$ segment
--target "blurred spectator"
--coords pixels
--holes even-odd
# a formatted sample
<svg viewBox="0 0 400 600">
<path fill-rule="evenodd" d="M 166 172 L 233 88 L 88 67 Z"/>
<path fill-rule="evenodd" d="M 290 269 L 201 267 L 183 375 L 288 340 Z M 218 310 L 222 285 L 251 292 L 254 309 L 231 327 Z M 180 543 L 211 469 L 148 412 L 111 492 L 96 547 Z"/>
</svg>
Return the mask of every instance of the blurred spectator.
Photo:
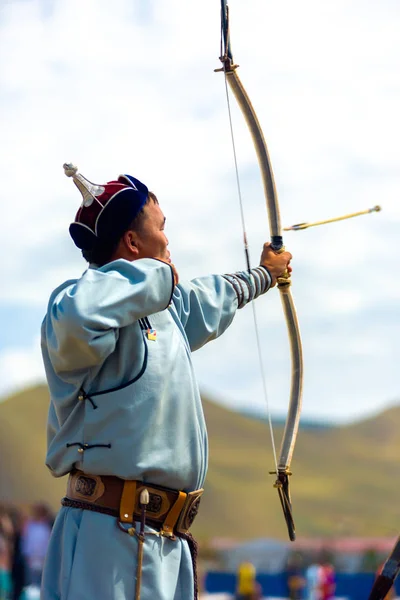
<svg viewBox="0 0 400 600">
<path fill-rule="evenodd" d="M 315 562 L 310 564 L 306 570 L 305 576 L 306 584 L 306 600 L 321 600 L 320 595 L 320 571 L 321 567 L 319 563 Z"/>
<path fill-rule="evenodd" d="M 254 566 L 251 562 L 244 562 L 239 565 L 237 575 L 236 600 L 259 600 L 261 597 L 261 590 L 260 586 L 256 580 L 256 570 Z"/>
<path fill-rule="evenodd" d="M 288 592 L 289 600 L 301 600 L 303 597 L 303 593 L 306 585 L 306 581 L 303 572 L 303 561 L 301 555 L 296 553 L 290 556 L 287 564 L 286 571 L 286 579 L 288 588 Z"/>
<path fill-rule="evenodd" d="M 41 582 L 42 572 L 53 523 L 53 518 L 47 506 L 41 503 L 38 503 L 32 506 L 31 515 L 26 521 L 22 534 L 22 552 L 25 558 L 27 566 L 27 581 L 28 585 L 40 588 Z"/>
<path fill-rule="evenodd" d="M 333 566 L 330 562 L 328 557 L 324 556 L 326 557 L 322 557 L 320 569 L 320 600 L 331 600 L 335 597 L 336 583 L 336 578 L 335 571 Z"/>
<path fill-rule="evenodd" d="M 334 568 L 330 561 L 329 556 L 325 553 L 323 553 L 319 560 L 310 565 L 306 571 L 306 600 L 331 600 L 335 597 L 336 581 L 336 577 Z"/>
<path fill-rule="evenodd" d="M 19 564 L 20 552 L 20 513 L 15 507 L 9 506 L 0 506 L 0 600 L 20 600 L 21 595 L 24 585 L 24 565 L 22 559 Z"/>
<path fill-rule="evenodd" d="M 21 535 L 23 523 L 22 515 L 16 507 L 12 507 L 9 514 L 13 524 L 13 544 L 11 566 L 12 592 L 11 600 L 21 600 L 26 581 L 26 567 L 25 560 L 22 553 L 21 543 Z"/>
<path fill-rule="evenodd" d="M 11 570 L 10 566 L 11 562 L 11 556 L 9 538 L 8 517 L 2 508 L 0 510 L 0 583 L 0 600 L 9 600 L 11 597 Z"/>
</svg>

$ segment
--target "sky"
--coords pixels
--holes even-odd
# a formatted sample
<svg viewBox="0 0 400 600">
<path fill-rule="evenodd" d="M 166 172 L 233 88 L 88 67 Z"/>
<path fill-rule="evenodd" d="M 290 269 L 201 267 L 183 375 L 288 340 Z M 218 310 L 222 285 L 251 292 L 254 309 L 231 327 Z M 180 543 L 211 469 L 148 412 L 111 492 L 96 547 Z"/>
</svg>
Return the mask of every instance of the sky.
<svg viewBox="0 0 400 600">
<path fill-rule="evenodd" d="M 158 197 L 165 216 L 172 257 L 182 279 L 245 269 L 241 222 L 223 74 L 214 72 L 220 65 L 220 8 L 218 0 L 46 0 L 0 0 L 0 236 L 2 243 L 0 306 L 0 397 L 44 380 L 39 343 L 40 326 L 51 291 L 65 280 L 80 276 L 87 267 L 67 232 L 82 199 L 62 170 L 63 162 L 73 162 L 88 179 L 100 184 L 126 172 L 142 180 Z M 343 423 L 371 416 L 400 400 L 400 284 L 397 266 L 400 217 L 400 37 L 400 6 L 396 0 L 275 1 L 269 0 L 230 0 L 231 46 L 239 75 L 251 99 L 267 140 L 275 176 L 283 225 L 329 218 L 381 205 L 381 212 L 299 232 L 286 232 L 285 243 L 293 255 L 292 288 L 302 335 L 304 358 L 303 417 Z M 192 355 L 202 391 L 228 407 L 266 412 L 267 404 L 273 415 L 285 416 L 289 399 L 290 364 L 286 327 L 277 290 L 273 289 L 255 303 L 267 391 L 264 395 L 251 306 L 239 311 L 230 329 L 220 338 Z M 257 266 L 263 243 L 269 239 L 267 212 L 255 151 L 243 118 L 231 97 L 232 115 L 241 191 L 252 264 Z"/>
</svg>

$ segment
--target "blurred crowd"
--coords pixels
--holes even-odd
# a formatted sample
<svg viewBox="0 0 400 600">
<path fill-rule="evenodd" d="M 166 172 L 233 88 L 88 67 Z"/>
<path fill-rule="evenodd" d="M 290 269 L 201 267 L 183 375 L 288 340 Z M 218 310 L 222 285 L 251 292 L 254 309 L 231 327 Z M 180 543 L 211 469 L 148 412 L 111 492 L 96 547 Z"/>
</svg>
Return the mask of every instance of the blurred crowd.
<svg viewBox="0 0 400 600">
<path fill-rule="evenodd" d="M 31 596 L 27 590 L 39 590 L 44 562 L 51 531 L 54 520 L 54 516 L 45 503 L 36 503 L 24 510 L 8 504 L 0 504 L 0 600 L 27 600 Z"/>
<path fill-rule="evenodd" d="M 322 552 L 312 560 L 305 566 L 300 555 L 293 554 L 288 563 L 286 572 L 287 576 L 288 594 L 290 600 L 331 600 L 335 597 L 336 581 L 336 576 L 334 567 L 329 556 Z"/>
<path fill-rule="evenodd" d="M 286 571 L 287 595 L 289 600 L 333 600 L 335 596 L 336 581 L 335 570 L 328 556 L 324 555 L 317 557 L 306 565 L 304 565 L 301 555 L 293 554 L 287 565 Z M 240 564 L 237 571 L 235 600 L 261 600 L 262 596 L 262 589 L 256 578 L 256 570 L 251 561 L 245 561 Z"/>
</svg>

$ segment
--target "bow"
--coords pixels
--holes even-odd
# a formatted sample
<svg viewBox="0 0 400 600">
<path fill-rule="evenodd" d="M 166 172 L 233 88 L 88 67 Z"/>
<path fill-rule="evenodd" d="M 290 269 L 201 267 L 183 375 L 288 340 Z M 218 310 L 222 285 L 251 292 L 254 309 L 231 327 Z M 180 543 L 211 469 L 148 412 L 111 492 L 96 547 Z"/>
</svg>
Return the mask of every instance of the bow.
<svg viewBox="0 0 400 600">
<path fill-rule="evenodd" d="M 384 600 L 392 587 L 396 578 L 400 571 L 400 536 L 397 540 L 393 549 L 386 561 L 381 572 L 376 579 L 369 596 L 368 600 Z"/>
<path fill-rule="evenodd" d="M 297 316 L 290 289 L 291 283 L 290 276 L 287 272 L 277 280 L 281 298 L 289 336 L 291 360 L 291 382 L 289 408 L 283 435 L 279 457 L 275 470 L 270 473 L 277 476 L 273 487 L 277 488 L 288 530 L 290 541 L 295 541 L 295 532 L 289 486 L 290 466 L 299 425 L 302 392 L 303 368 L 302 347 Z M 221 54 L 220 59 L 224 67 L 217 70 L 224 72 L 226 80 L 239 105 L 251 134 L 255 146 L 262 178 L 268 214 L 272 248 L 278 253 L 284 251 L 281 229 L 280 214 L 278 200 L 270 158 L 262 130 L 249 98 L 237 74 L 238 65 L 234 63 L 231 52 L 229 30 L 229 12 L 227 0 L 221 0 Z"/>
</svg>

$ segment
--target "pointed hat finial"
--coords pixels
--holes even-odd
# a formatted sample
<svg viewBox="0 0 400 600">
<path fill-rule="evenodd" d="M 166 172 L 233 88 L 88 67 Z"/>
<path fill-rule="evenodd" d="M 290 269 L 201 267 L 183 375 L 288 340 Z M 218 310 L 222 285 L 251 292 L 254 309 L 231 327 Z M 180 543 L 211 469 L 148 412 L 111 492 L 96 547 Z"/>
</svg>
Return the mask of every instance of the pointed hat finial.
<svg viewBox="0 0 400 600">
<path fill-rule="evenodd" d="M 88 180 L 82 175 L 78 172 L 78 168 L 71 163 L 64 163 L 63 167 L 66 177 L 72 177 L 75 184 L 78 188 L 83 196 L 82 206 L 89 207 L 97 197 L 101 195 L 105 190 L 106 187 L 94 184 Z"/>
<path fill-rule="evenodd" d="M 63 166 L 65 174 L 68 177 L 72 177 L 77 173 L 78 169 L 76 166 L 71 163 L 64 163 Z"/>
</svg>

